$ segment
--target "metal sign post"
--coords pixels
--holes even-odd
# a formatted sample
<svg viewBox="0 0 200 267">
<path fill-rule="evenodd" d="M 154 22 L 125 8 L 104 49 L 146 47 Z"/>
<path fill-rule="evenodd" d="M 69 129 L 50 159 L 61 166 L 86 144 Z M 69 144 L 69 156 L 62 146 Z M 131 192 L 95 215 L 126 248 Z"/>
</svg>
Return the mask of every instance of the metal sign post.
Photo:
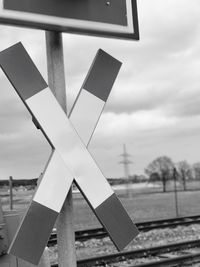
<svg viewBox="0 0 200 267">
<path fill-rule="evenodd" d="M 65 112 L 67 112 L 66 95 L 65 83 L 64 64 L 63 54 L 62 33 L 55 32 L 51 31 L 46 31 L 46 45 L 47 55 L 48 77 L 48 82 L 51 89 L 57 99 Z M 75 237 L 73 223 L 73 207 L 72 190 L 71 188 L 65 201 L 62 209 L 57 221 L 57 229 L 58 251 L 58 259 L 59 267 L 76 267 L 75 241 Z"/>
</svg>

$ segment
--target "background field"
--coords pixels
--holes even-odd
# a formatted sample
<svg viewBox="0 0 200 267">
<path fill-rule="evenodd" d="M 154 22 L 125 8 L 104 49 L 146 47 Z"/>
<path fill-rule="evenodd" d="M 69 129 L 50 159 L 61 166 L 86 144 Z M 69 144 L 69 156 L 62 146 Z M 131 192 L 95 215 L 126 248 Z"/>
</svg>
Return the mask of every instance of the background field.
<svg viewBox="0 0 200 267">
<path fill-rule="evenodd" d="M 173 187 L 173 183 L 168 185 L 168 192 L 162 194 L 162 188 L 158 184 L 155 188 L 147 184 L 139 186 L 139 185 L 132 185 L 131 192 L 131 198 L 128 198 L 125 186 L 115 187 L 115 191 L 133 220 L 138 221 L 151 220 L 172 217 L 176 217 L 175 201 L 174 192 L 172 191 Z M 190 190 L 186 191 L 178 191 L 178 215 L 181 216 L 200 214 L 200 191 L 194 189 L 198 188 L 198 183 L 191 183 L 187 185 Z M 74 202 L 74 213 L 75 229 L 82 229 L 100 226 L 95 216 L 86 202 L 80 193 L 73 194 Z M 17 190 L 13 190 L 14 200 L 14 210 L 25 210 L 35 190 L 25 190 L 23 187 Z M 9 210 L 9 195 L 8 188 L 3 188 L 0 193 L 3 210 Z M 182 190 L 181 186 L 179 186 L 179 190 Z"/>
</svg>

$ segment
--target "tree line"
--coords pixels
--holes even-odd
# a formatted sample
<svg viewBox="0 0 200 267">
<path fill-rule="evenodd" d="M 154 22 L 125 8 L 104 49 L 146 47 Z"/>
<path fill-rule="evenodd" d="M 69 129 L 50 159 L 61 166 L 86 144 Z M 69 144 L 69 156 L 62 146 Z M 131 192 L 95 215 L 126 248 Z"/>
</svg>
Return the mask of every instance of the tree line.
<svg viewBox="0 0 200 267">
<path fill-rule="evenodd" d="M 12 183 L 14 187 L 25 186 L 32 186 L 36 187 L 37 186 L 37 182 L 38 178 L 33 178 L 35 179 L 13 179 L 13 182 Z M 0 180 L 0 187 L 5 186 L 9 186 L 9 180 L 7 179 L 3 179 L 5 180 Z"/>
<path fill-rule="evenodd" d="M 175 163 L 169 157 L 165 156 L 160 156 L 155 159 L 150 163 L 148 165 L 145 169 L 145 173 L 149 178 L 149 182 L 155 182 L 159 181 L 162 182 L 163 186 L 163 192 L 166 192 L 166 186 L 169 181 L 175 179 L 182 183 L 184 191 L 185 189 L 186 191 L 186 182 L 190 180 L 200 180 L 200 162 L 197 162 L 191 165 L 185 160 Z"/>
</svg>

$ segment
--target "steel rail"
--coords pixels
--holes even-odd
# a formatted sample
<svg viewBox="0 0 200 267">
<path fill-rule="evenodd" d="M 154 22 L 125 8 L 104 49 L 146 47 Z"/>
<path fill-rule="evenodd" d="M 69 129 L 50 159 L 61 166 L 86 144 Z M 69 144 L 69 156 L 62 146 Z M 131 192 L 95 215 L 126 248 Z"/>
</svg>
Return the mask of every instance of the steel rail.
<svg viewBox="0 0 200 267">
<path fill-rule="evenodd" d="M 183 255 L 171 258 L 163 259 L 156 261 L 152 261 L 147 263 L 143 263 L 136 265 L 128 266 L 131 267 L 150 267 L 163 266 L 161 267 L 167 266 L 171 266 L 175 264 L 178 264 L 177 267 L 180 266 L 184 267 L 183 266 L 183 264 L 188 266 L 189 263 L 197 263 L 197 260 L 200 261 L 200 253 L 188 253 L 187 255 Z"/>
<path fill-rule="evenodd" d="M 199 240 L 196 240 L 192 241 L 188 241 L 170 244 L 166 244 L 166 245 L 152 247 L 123 252 L 116 253 L 105 255 L 84 259 L 77 261 L 77 265 L 80 267 L 88 267 L 98 265 L 103 265 L 108 264 L 113 262 L 117 262 L 121 261 L 125 259 L 137 258 L 142 257 L 153 256 L 157 255 L 161 253 L 172 252 L 187 248 L 195 247 L 200 246 L 200 242 Z"/>
<path fill-rule="evenodd" d="M 106 266 L 108 264 L 114 263 L 122 261 L 129 259 L 133 259 L 142 257 L 155 256 L 160 255 L 158 254 L 173 252 L 182 250 L 188 248 L 200 247 L 200 240 L 195 240 L 191 241 L 187 241 L 159 246 L 152 247 L 141 249 L 110 254 L 97 256 L 95 257 L 83 259 L 77 261 L 77 266 L 80 267 L 102 266 Z M 191 255 L 186 255 L 179 257 L 179 260 L 186 260 L 187 258 L 191 258 Z M 154 266 L 161 266 L 163 265 L 159 265 L 162 262 L 160 261 L 158 265 L 157 261 L 153 263 L 157 264 L 157 265 Z M 53 267 L 58 267 L 57 263 L 50 266 Z M 149 265 L 145 263 L 147 265 L 142 265 L 145 266 L 153 266 L 150 262 Z M 165 259 L 162 261 L 169 261 L 173 259 L 171 259 Z M 138 267 L 142 267 L 143 266 L 141 265 L 136 266 Z M 198 254 L 200 257 L 200 253 L 195 253 Z M 178 262 L 178 256 L 176 260 L 177 260 Z"/>
<path fill-rule="evenodd" d="M 136 223 L 137 227 L 138 227 L 139 231 L 149 231 L 155 229 L 159 229 L 176 227 L 181 225 L 188 226 L 186 225 L 196 224 L 194 223 L 199 224 L 200 222 L 200 215 L 194 215 L 196 216 L 192 216 L 173 218 L 165 219 L 152 221 L 148 221 Z M 103 238 L 107 236 L 107 234 L 104 228 L 93 228 L 95 229 L 91 229 L 76 231 L 75 235 L 77 241 L 83 241 L 94 238 L 96 239 L 99 238 Z M 52 233 L 48 243 L 48 246 L 52 246 L 56 244 L 57 240 L 56 233 Z"/>
</svg>

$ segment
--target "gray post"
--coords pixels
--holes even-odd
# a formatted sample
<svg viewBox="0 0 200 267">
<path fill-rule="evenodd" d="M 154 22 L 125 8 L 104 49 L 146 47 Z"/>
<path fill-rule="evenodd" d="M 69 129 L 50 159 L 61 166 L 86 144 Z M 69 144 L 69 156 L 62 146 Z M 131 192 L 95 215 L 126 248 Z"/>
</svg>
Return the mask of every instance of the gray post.
<svg viewBox="0 0 200 267">
<path fill-rule="evenodd" d="M 13 210 L 13 179 L 11 175 L 9 178 L 9 198 L 10 210 Z"/>
<path fill-rule="evenodd" d="M 49 86 L 52 91 L 65 112 L 67 113 L 65 81 L 64 64 L 63 54 L 62 33 L 55 32 L 51 31 L 46 31 L 46 44 L 47 56 L 48 76 L 48 80 Z M 76 267 L 75 241 L 75 237 L 73 223 L 73 208 L 72 189 L 70 189 L 58 219 L 57 222 L 57 228 L 58 250 L 58 263 L 59 267 Z M 59 179 L 59 176 L 54 178 Z"/>
<path fill-rule="evenodd" d="M 176 182 L 177 172 L 175 167 L 173 171 L 174 185 L 174 189 L 175 203 L 176 217 L 180 216 L 179 215 L 178 206 L 178 202 L 177 187 Z"/>
</svg>

